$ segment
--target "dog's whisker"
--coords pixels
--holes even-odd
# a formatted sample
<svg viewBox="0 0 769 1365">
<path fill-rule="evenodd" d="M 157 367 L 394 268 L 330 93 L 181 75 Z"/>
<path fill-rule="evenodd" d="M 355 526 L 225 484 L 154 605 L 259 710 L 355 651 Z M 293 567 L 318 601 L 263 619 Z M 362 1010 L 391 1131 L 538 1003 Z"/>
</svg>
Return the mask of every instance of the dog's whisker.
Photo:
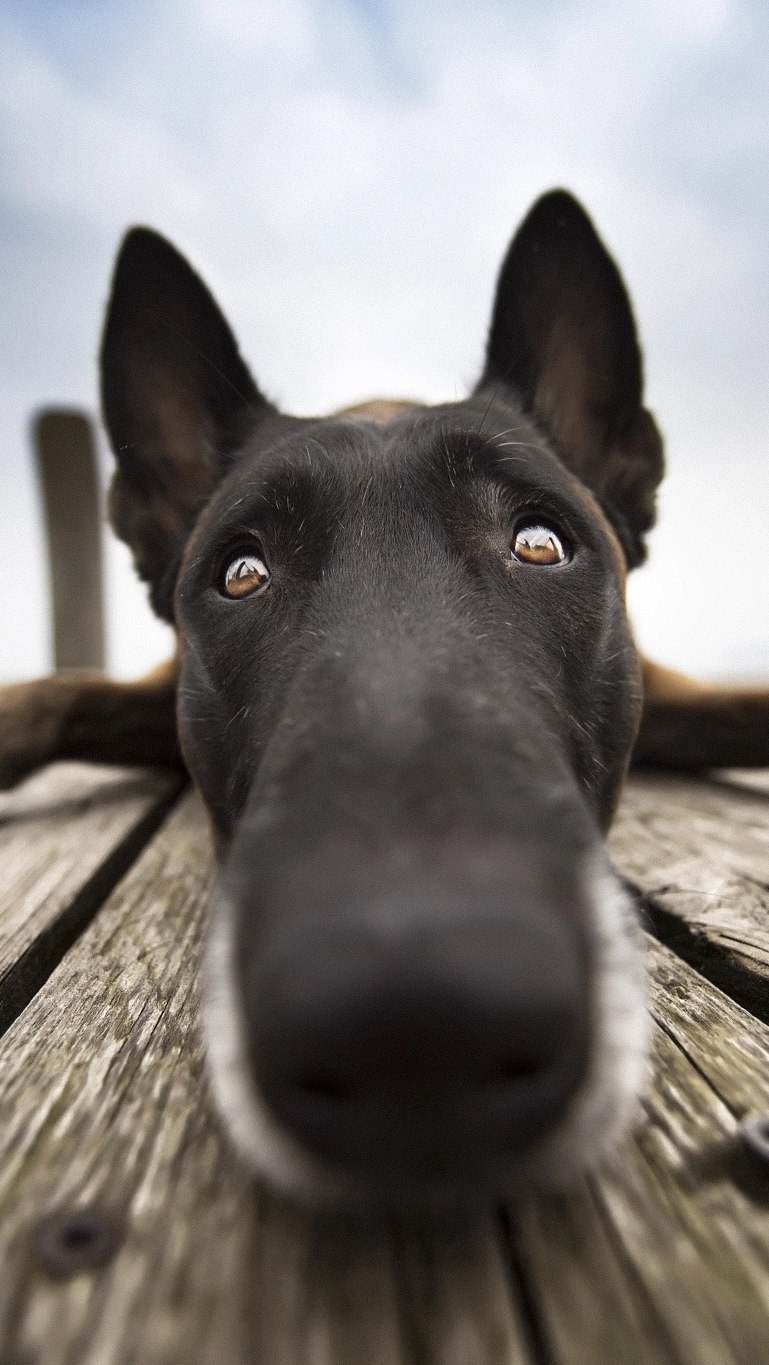
<svg viewBox="0 0 769 1365">
<path fill-rule="evenodd" d="M 493 405 L 494 400 L 496 396 L 494 389 L 492 388 L 487 405 L 483 413 L 478 427 L 475 433 L 476 437 L 480 439 L 482 437 L 484 425 Z"/>
<path fill-rule="evenodd" d="M 501 436 L 512 434 L 516 432 L 525 431 L 529 429 L 526 424 L 518 423 L 491 435 L 487 438 L 491 443 L 495 443 Z"/>
</svg>

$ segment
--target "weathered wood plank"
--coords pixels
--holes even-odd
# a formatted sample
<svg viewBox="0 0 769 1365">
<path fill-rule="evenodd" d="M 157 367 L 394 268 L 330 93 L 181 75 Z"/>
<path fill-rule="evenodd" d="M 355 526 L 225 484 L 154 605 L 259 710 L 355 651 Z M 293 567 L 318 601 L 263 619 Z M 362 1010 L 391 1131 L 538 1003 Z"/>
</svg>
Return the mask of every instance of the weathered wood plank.
<svg viewBox="0 0 769 1365">
<path fill-rule="evenodd" d="M 402 1338 L 394 1263 L 386 1222 L 373 1218 L 368 1225 L 357 1226 L 350 1219 L 317 1220 L 312 1230 L 307 1267 L 304 1279 L 305 1321 L 305 1339 L 288 1365 L 307 1359 L 309 1365 L 357 1365 L 361 1360 L 376 1365 L 390 1365 L 402 1359 Z M 302 1279 L 296 1286 L 302 1296 Z"/>
<path fill-rule="evenodd" d="M 396 1233 L 397 1262 L 408 1330 L 416 1360 L 440 1362 L 444 1365 L 488 1365 L 522 1365 L 529 1357 L 515 1324 L 521 1310 L 499 1251 L 500 1231 L 490 1215 L 471 1218 L 456 1217 L 439 1228 L 418 1219 L 401 1218 Z"/>
<path fill-rule="evenodd" d="M 737 786 L 734 781 L 708 782 L 656 774 L 635 774 L 629 783 L 609 842 L 617 869 L 656 903 L 683 920 L 730 956 L 731 960 L 762 976 L 769 977 L 769 795 L 758 782 Z"/>
<path fill-rule="evenodd" d="M 199 956 L 209 874 L 205 821 L 193 797 L 186 797 L 172 814 L 47 983 L 0 1042 L 0 1354 L 5 1362 L 33 1359 L 40 1365 L 254 1365 L 353 1365 L 418 1361 L 454 1365 L 462 1342 L 494 1353 L 462 1357 L 493 1365 L 527 1360 L 497 1245 L 481 1228 L 466 1267 L 447 1262 L 432 1276 L 447 1316 L 423 1327 L 418 1357 L 407 1325 L 420 1317 L 417 1291 L 397 1274 L 390 1230 L 372 1226 L 360 1241 L 256 1191 L 222 1142 L 203 1082 L 197 1025 Z M 99 1208 L 123 1229 L 120 1247 L 111 1264 L 71 1279 L 52 1280 L 41 1270 L 35 1248 L 36 1229 L 44 1216 L 81 1207 Z"/>
<path fill-rule="evenodd" d="M 12 793 L 0 793 L 0 1033 L 33 995 L 157 825 L 182 785 L 178 778 L 150 771 L 97 769 L 86 765 L 57 764 L 37 774 Z"/>
<path fill-rule="evenodd" d="M 738 1119 L 748 1110 L 769 1107 L 769 1031 L 659 943 L 648 940 L 655 1026 L 655 1079 L 645 1098 L 645 1121 L 600 1181 L 586 1182 L 571 1197 L 527 1211 L 522 1220 L 521 1248 L 556 1361 L 571 1365 L 601 1365 L 621 1360 L 629 1365 L 738 1365 L 769 1359 L 769 1178 L 743 1154 L 737 1133 Z"/>
<path fill-rule="evenodd" d="M 394 1228 L 371 1226 L 365 1236 L 325 1224 L 258 1193 L 222 1146 L 202 1084 L 197 1030 L 197 969 L 209 863 L 200 811 L 188 799 L 170 819 L 0 1046 L 0 1357 L 14 1363 L 31 1358 L 43 1365 L 204 1362 L 330 1365 L 524 1361 L 529 1358 L 493 1230 L 484 1220 L 452 1232 L 399 1219 Z M 523 1217 L 520 1249 L 557 1365 L 666 1365 L 750 1365 L 769 1356 L 769 1185 L 738 1154 L 735 1125 L 744 1111 L 769 1106 L 769 1031 L 657 943 L 650 941 L 658 1078 L 646 1101 L 646 1124 L 602 1181 L 584 1184 L 572 1197 L 532 1209 Z M 39 1269 L 34 1230 L 45 1214 L 83 1205 L 102 1207 L 124 1228 L 121 1247 L 111 1266 L 55 1282 Z"/>
<path fill-rule="evenodd" d="M 203 821 L 188 797 L 169 819 L 90 926 L 0 1044 L 0 1254 L 5 1271 L 0 1284 L 0 1338 L 7 1356 L 83 1365 L 114 1361 L 242 1360 L 244 1320 L 227 1305 L 230 1292 L 241 1310 L 252 1223 L 244 1213 L 252 1199 L 247 1180 L 222 1163 L 205 1096 L 196 1035 L 198 946 L 210 861 Z M 124 1228 L 122 1246 L 114 1264 L 102 1271 L 54 1283 L 37 1267 L 34 1244 L 39 1219 L 50 1212 L 96 1206 Z M 198 1254 L 189 1256 L 190 1237 Z"/>
</svg>

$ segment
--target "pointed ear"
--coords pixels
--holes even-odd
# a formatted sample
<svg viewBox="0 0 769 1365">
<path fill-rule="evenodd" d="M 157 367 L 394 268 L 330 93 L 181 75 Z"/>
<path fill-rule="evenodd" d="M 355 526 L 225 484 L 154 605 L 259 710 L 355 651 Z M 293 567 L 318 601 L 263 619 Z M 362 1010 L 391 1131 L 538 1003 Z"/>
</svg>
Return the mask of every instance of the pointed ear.
<svg viewBox="0 0 769 1365">
<path fill-rule="evenodd" d="M 642 406 L 642 361 L 629 299 L 618 270 L 579 203 L 565 191 L 554 190 L 537 201 L 512 241 L 499 277 L 484 370 L 479 389 L 498 381 L 515 387 L 528 410 L 550 431 L 562 460 L 600 497 L 620 529 L 631 568 L 645 558 L 644 535 L 655 520 L 655 491 L 663 472 L 662 442 L 651 414 Z"/>
<path fill-rule="evenodd" d="M 244 435 L 249 421 L 274 411 L 260 393 L 240 355 L 230 328 L 207 288 L 181 255 L 160 235 L 146 228 L 134 228 L 126 235 L 117 259 L 101 348 L 102 408 L 118 467 L 110 493 L 110 516 L 117 534 L 132 547 L 138 572 L 149 584 L 153 606 L 160 616 L 173 620 L 173 587 L 183 546 L 198 515 Z"/>
</svg>

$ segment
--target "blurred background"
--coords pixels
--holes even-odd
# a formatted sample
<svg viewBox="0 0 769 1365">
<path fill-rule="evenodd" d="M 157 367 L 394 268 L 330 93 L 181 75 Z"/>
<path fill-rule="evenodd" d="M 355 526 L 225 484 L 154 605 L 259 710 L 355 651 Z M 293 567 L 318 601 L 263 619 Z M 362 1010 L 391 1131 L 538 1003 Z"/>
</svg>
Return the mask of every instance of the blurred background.
<svg viewBox="0 0 769 1365">
<path fill-rule="evenodd" d="M 29 448 L 29 415 L 42 404 L 78 405 L 96 413 L 95 359 L 109 273 L 120 236 L 131 222 L 148 222 L 170 236 L 202 272 L 223 305 L 263 389 L 288 409 L 309 414 L 380 393 L 443 401 L 464 394 L 479 372 L 495 277 L 510 235 L 536 195 L 558 183 L 580 195 L 626 276 L 644 342 L 649 400 L 667 437 L 668 469 L 650 563 L 631 579 L 631 608 L 642 648 L 668 664 L 711 677 L 769 679 L 769 510 L 767 357 L 769 350 L 769 9 L 764 0 L 641 0 L 521 0 L 421 0 L 163 0 L 1 0 L 0 34 L 0 679 L 29 677 L 50 668 L 45 545 Z M 169 636 L 151 616 L 125 550 L 112 539 L 108 549 L 108 663 L 118 676 L 137 674 L 169 651 Z"/>
</svg>

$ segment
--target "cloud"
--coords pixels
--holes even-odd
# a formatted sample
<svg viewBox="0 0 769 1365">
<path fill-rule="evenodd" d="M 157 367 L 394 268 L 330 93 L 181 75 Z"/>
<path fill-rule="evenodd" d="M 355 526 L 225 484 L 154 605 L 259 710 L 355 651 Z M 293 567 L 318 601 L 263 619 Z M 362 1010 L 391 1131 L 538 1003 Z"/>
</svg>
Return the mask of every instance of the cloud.
<svg viewBox="0 0 769 1365">
<path fill-rule="evenodd" d="M 114 2 L 77 8 L 6 7 L 0 39 L 0 152 L 4 211 L 0 226 L 0 259 L 11 302 L 1 318 L 0 468 L 22 467 L 24 423 L 31 403 L 54 398 L 94 404 L 94 345 L 114 246 L 129 221 L 150 221 L 173 237 L 204 271 L 227 309 L 266 388 L 298 410 L 319 410 L 379 389 L 437 398 L 460 394 L 477 373 L 495 273 L 511 230 L 532 199 L 551 183 L 565 183 L 581 194 L 626 271 L 646 342 L 650 391 L 670 439 L 670 463 L 706 485 L 701 513 L 713 521 L 726 449 L 735 492 L 744 469 L 745 502 L 760 497 L 767 401 L 762 357 L 769 318 L 769 247 L 765 232 L 769 113 L 760 58 L 769 37 L 766 9 L 732 0 L 652 0 L 634 7 L 594 0 L 529 4 L 360 4 L 290 0 L 264 7 L 238 0 L 168 0 L 127 8 Z M 710 643 L 698 651 L 670 622 L 661 640 L 670 661 L 720 668 L 737 637 L 733 613 L 723 605 L 721 636 L 713 636 L 713 602 L 691 616 Z M 689 536 L 684 502 L 673 484 L 657 554 L 664 563 Z M 693 602 L 697 596 L 696 553 L 687 556 L 682 582 Z M 642 635 L 656 619 L 646 588 L 638 591 Z M 0 548 L 5 583 L 21 582 L 20 570 Z M 20 639 L 9 666 L 26 672 L 31 657 Z M 126 635 L 112 657 L 128 672 L 132 646 Z"/>
</svg>

